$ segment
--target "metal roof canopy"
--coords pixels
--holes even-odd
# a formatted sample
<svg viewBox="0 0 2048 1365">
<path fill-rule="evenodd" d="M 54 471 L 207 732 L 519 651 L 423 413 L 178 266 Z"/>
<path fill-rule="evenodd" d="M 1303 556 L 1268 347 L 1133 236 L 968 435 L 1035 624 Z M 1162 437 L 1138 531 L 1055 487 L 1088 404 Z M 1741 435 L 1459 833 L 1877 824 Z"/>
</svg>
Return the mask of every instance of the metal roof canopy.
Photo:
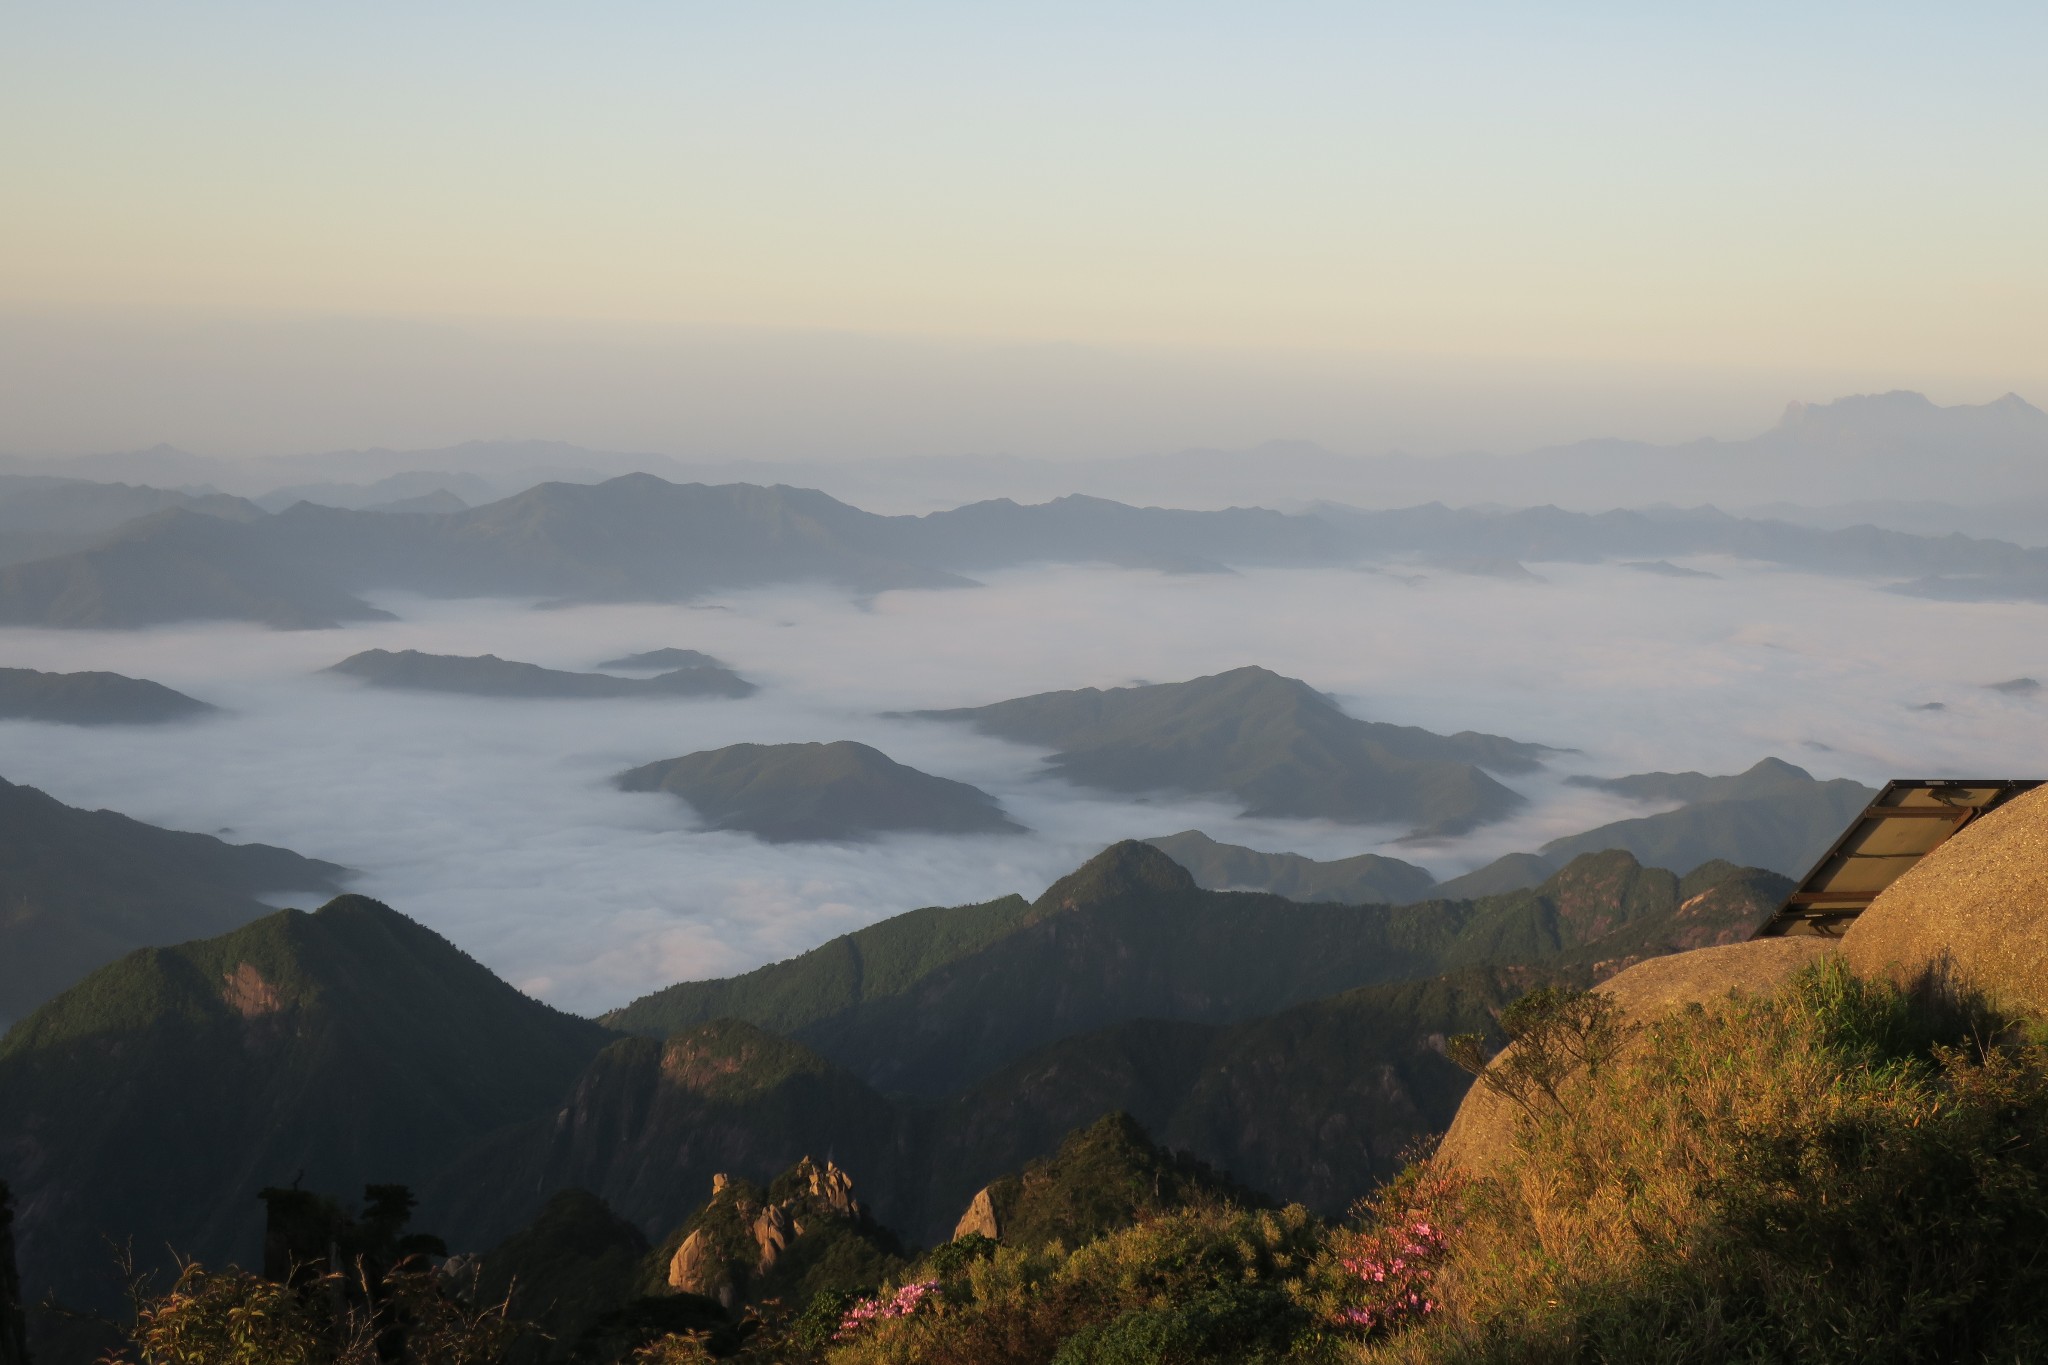
<svg viewBox="0 0 2048 1365">
<path fill-rule="evenodd" d="M 1969 822 L 2019 795 L 2043 785 L 2043 780 L 1892 780 L 1796 886 L 1779 911 L 1753 934 L 1753 938 L 1806 935 L 1838 937 L 1883 890 Z"/>
</svg>

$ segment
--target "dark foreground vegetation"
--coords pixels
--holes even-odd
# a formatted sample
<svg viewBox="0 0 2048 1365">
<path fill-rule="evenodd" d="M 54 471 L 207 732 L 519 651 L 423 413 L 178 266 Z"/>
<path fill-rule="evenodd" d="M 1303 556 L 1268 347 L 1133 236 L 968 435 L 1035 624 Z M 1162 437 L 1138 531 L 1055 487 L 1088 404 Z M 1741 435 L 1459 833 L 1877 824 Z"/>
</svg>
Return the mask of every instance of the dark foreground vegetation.
<svg viewBox="0 0 2048 1365">
<path fill-rule="evenodd" d="M 1484 1174 L 1419 1159 L 1335 1220 L 1271 1204 L 1198 1163 L 1156 1147 L 1121 1114 L 1072 1134 L 1056 1155 L 991 1185 L 948 1243 L 916 1253 L 872 1222 L 837 1169 L 805 1161 L 765 1188 L 720 1181 L 703 1208 L 658 1247 L 582 1192 L 558 1194 L 532 1225 L 479 1257 L 440 1258 L 434 1239 L 404 1233 L 411 1200 L 403 1189 L 372 1187 L 359 1214 L 298 1190 L 270 1190 L 263 1273 L 186 1264 L 172 1285 L 141 1295 L 112 1359 L 159 1365 L 187 1362 L 741 1361 L 884 1365 L 1134 1365 L 1138 1362 L 1451 1362 L 2014 1361 L 2047 1354 L 2048 1047 L 2030 1028 L 1951 998 L 1862 981 L 1825 959 L 1771 995 L 1736 996 L 1632 1024 L 1597 997 L 1554 986 L 1532 994 L 1502 1016 L 1516 1052 L 1481 1081 L 1515 1102 L 1512 1142 Z M 1484 1047 L 1455 1039 L 1449 1050 L 1479 1066 Z"/>
</svg>

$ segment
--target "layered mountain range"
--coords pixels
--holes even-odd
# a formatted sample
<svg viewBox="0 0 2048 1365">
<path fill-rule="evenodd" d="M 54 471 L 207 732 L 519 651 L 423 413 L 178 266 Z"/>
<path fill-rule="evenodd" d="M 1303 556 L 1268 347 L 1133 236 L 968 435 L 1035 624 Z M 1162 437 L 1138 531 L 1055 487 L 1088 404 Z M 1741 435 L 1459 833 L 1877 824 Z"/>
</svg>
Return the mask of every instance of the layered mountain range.
<svg viewBox="0 0 2048 1365">
<path fill-rule="evenodd" d="M 45 476 L 0 474 L 0 565 L 69 553 L 99 543 L 125 523 L 177 507 L 228 520 L 254 520 L 265 514 L 257 504 L 223 494 Z"/>
<path fill-rule="evenodd" d="M 1565 782 L 1672 809 L 1607 824 L 1547 842 L 1536 852 L 1513 852 L 1473 871 L 1439 882 L 1424 868 L 1376 853 L 1326 861 L 1221 843 L 1196 830 L 1148 840 L 1188 869 L 1200 885 L 1211 889 L 1268 891 L 1306 901 L 1407 903 L 1497 894 L 1537 884 L 1581 854 L 1612 849 L 1625 850 L 1648 865 L 1687 869 L 1723 858 L 1796 877 L 1807 871 L 1854 816 L 1876 795 L 1876 790 L 1847 779 L 1817 780 L 1802 768 L 1768 757 L 1741 774 L 1712 777 L 1697 772 L 1640 774 L 1611 779 L 1574 775 Z"/>
<path fill-rule="evenodd" d="M 1344 454 L 1302 441 L 1271 441 L 1249 449 L 1193 449 L 1088 460 L 1007 455 L 709 459 L 595 449 L 542 440 L 478 440 L 427 450 L 354 449 L 236 461 L 166 447 L 66 458 L 0 458 L 0 467 L 27 476 L 219 487 L 279 509 L 297 499 L 358 508 L 444 490 L 475 506 L 550 479 L 586 483 L 640 471 L 678 482 L 769 481 L 830 489 L 838 497 L 887 503 L 969 502 L 1000 495 L 1035 500 L 1078 491 L 1139 504 L 1170 498 L 1203 506 L 1332 496 L 1391 507 L 1465 498 L 1481 487 L 1496 501 L 1574 507 L 1718 504 L 1733 509 L 1773 505 L 1818 519 L 1828 515 L 1956 531 L 1959 521 L 2029 523 L 2038 530 L 2048 487 L 2048 415 L 2013 393 L 1979 404 L 1939 405 L 1918 392 L 1895 391 L 1788 404 L 1774 424 L 1749 436 L 1671 443 L 1599 437 L 1520 452 L 1422 456 Z"/>
<path fill-rule="evenodd" d="M 766 1183 L 806 1156 L 826 1153 L 856 1175 L 876 1219 L 920 1241 L 948 1234 L 978 1190 L 1052 1152 L 1068 1132 L 1118 1110 L 1254 1188 L 1334 1209 L 1391 1167 L 1403 1146 L 1447 1122 L 1466 1080 L 1438 1051 L 1444 1034 L 1488 1026 L 1493 1009 L 1538 979 L 1591 979 L 1648 954 L 1745 934 L 1782 896 L 1783 880 L 1718 864 L 1681 879 L 1617 853 L 1582 858 L 1541 887 L 1490 900 L 1411 907 L 1305 905 L 1270 896 L 1202 892 L 1179 866 L 1144 844 L 1119 844 L 1029 902 L 912 911 L 743 978 L 674 987 L 591 1024 L 531 1002 L 431 932 L 378 903 L 346 895 L 313 914 L 282 911 L 210 940 L 141 951 L 103 968 L 17 1024 L 0 1043 L 0 1168 L 17 1192 L 22 1263 L 31 1289 L 98 1303 L 119 1291 L 104 1237 L 131 1238 L 145 1260 L 166 1244 L 214 1262 L 251 1256 L 261 1184 L 337 1189 L 400 1180 L 426 1191 L 423 1219 L 458 1247 L 487 1247 L 526 1223 L 554 1190 L 591 1189 L 652 1243 L 682 1224 L 720 1173 Z"/>
<path fill-rule="evenodd" d="M 1655 563 L 1679 554 L 1723 554 L 1811 569 L 1903 579 L 1898 589 L 1933 596 L 2038 597 L 2048 592 L 2048 553 L 1994 540 L 1919 536 L 1865 526 L 1831 530 L 1729 516 L 1708 508 L 1682 513 L 1453 510 L 1436 504 L 1377 512 L 1323 502 L 1306 515 L 1251 508 L 1188 512 L 1072 495 L 1034 506 L 999 499 L 921 516 L 877 516 L 807 488 L 672 483 L 638 472 L 595 484 L 545 483 L 494 503 L 445 512 L 350 509 L 300 502 L 274 514 L 237 499 L 71 484 L 18 489 L 26 525 L 38 525 L 35 499 L 62 496 L 89 506 L 63 535 L 0 555 L 0 622 L 117 628 L 188 619 L 233 619 L 301 629 L 382 616 L 362 594 L 397 589 L 437 596 L 529 596 L 555 600 L 671 600 L 769 583 L 819 581 L 857 592 L 967 586 L 966 574 L 1030 562 L 1091 562 L 1202 572 L 1249 564 L 1315 565 L 1413 560 L 1458 564 L 1617 559 Z"/>
</svg>

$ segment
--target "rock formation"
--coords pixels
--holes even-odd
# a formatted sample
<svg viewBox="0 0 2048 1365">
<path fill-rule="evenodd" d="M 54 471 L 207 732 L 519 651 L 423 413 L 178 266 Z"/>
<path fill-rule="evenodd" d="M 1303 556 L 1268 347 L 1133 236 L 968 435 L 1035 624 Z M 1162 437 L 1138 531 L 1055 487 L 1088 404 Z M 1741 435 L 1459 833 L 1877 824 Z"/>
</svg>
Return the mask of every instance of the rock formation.
<svg viewBox="0 0 2048 1365">
<path fill-rule="evenodd" d="M 851 1177 L 830 1160 L 820 1170 L 807 1155 L 797 1165 L 796 1169 L 808 1183 L 811 1201 L 827 1212 L 854 1221 L 865 1220 L 868 1211 L 853 1197 Z"/>
<path fill-rule="evenodd" d="M 1908 985 L 1935 975 L 1948 987 L 1980 992 L 1998 1007 L 2028 1013 L 2048 1013 L 2048 935 L 2042 931 L 2048 913 L 2048 787 L 2021 796 L 1969 824 L 1890 885 L 1853 923 L 1840 943 L 1846 963 L 1860 976 L 1888 976 Z"/>
<path fill-rule="evenodd" d="M 957 1241 L 972 1235 L 977 1235 L 1000 1241 L 1000 1225 L 995 1210 L 991 1187 L 984 1187 L 976 1195 L 954 1229 L 952 1240 Z"/>
<path fill-rule="evenodd" d="M 776 1179 L 767 1191 L 721 1172 L 712 1178 L 712 1199 L 698 1215 L 670 1259 L 666 1281 L 671 1290 L 712 1298 L 729 1308 L 770 1277 L 798 1241 L 831 1225 L 867 1236 L 877 1234 L 866 1207 L 854 1197 L 851 1177 L 830 1160 L 820 1165 L 807 1155 Z"/>
<path fill-rule="evenodd" d="M 716 1299 L 729 1309 L 737 1298 L 737 1288 L 725 1274 L 725 1268 L 716 1255 L 708 1229 L 699 1227 L 687 1235 L 672 1258 L 668 1270 L 667 1281 L 672 1290 Z"/>
<path fill-rule="evenodd" d="M 1624 1023 L 1641 1024 L 1693 1003 L 1706 1004 L 1737 992 L 1767 993 L 1834 948 L 1832 941 L 1813 936 L 1751 940 L 1653 958 L 1628 968 L 1596 988 L 1611 999 Z M 1480 1080 L 1472 1085 L 1439 1146 L 1435 1160 L 1483 1175 L 1510 1153 L 1520 1112 L 1515 1103 Z M 1495 1067 L 1511 1054 L 1511 1047 L 1492 1060 Z"/>
<path fill-rule="evenodd" d="M 756 1275 L 764 1275 L 771 1271 L 793 1240 L 805 1230 L 790 1214 L 786 1206 L 778 1204 L 770 1204 L 763 1207 L 752 1223 L 751 1233 L 758 1250 L 758 1258 L 755 1268 Z"/>
</svg>

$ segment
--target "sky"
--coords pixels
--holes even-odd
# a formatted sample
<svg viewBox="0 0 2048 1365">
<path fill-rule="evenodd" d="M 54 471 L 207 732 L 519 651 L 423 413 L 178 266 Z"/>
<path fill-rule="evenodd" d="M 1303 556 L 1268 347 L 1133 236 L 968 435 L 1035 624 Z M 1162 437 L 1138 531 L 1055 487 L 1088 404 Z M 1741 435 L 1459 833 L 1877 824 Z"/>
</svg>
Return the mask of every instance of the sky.
<svg viewBox="0 0 2048 1365">
<path fill-rule="evenodd" d="M 0 450 L 62 452 L 168 440 L 227 454 L 514 435 L 733 453 L 1102 453 L 1298 436 L 1356 450 L 1510 448 L 1581 435 L 1739 435 L 1767 424 L 1786 400 L 1907 386 L 1955 403 L 2048 389 L 2048 98 L 2038 74 L 2048 9 L 2022 4 L 870 4 L 866 5 L 0 3 L 0 356 L 11 370 Z M 849 373 L 887 397 L 865 408 L 847 393 Z"/>
</svg>

